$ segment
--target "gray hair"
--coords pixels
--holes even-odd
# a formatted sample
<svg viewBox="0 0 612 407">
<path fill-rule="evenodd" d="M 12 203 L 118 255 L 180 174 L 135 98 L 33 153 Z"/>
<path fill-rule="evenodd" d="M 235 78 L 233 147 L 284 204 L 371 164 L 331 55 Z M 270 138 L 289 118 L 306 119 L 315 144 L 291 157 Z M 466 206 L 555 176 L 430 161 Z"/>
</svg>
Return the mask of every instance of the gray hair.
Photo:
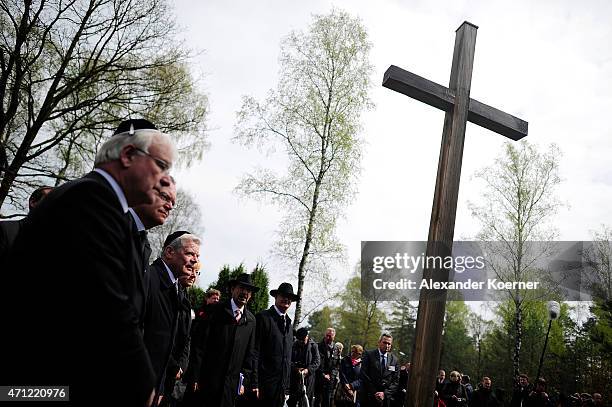
<svg viewBox="0 0 612 407">
<path fill-rule="evenodd" d="M 379 339 L 379 341 L 383 339 L 383 337 L 389 337 L 387 338 L 393 339 L 392 335 L 389 333 L 382 333 Z"/>
<path fill-rule="evenodd" d="M 114 135 L 103 144 L 98 151 L 95 158 L 94 166 L 119 159 L 123 147 L 130 144 L 148 153 L 149 148 L 153 142 L 158 142 L 162 144 L 166 144 L 171 147 L 172 161 L 176 159 L 177 151 L 175 145 L 169 136 L 155 129 L 139 129 L 130 134 L 130 132 L 125 132 Z"/>
<path fill-rule="evenodd" d="M 169 247 L 171 248 L 175 251 L 179 249 L 184 247 L 186 243 L 190 242 L 194 242 L 196 244 L 200 246 L 201 242 L 200 238 L 193 234 L 184 234 L 175 239 L 169 244 L 165 247 Z"/>
</svg>

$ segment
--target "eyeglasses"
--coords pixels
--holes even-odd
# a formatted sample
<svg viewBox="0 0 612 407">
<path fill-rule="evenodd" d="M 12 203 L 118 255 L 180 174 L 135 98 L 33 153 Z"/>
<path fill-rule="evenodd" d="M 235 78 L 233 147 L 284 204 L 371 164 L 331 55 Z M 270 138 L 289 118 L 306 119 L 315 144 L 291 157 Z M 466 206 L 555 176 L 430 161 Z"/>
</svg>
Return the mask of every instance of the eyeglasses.
<svg viewBox="0 0 612 407">
<path fill-rule="evenodd" d="M 168 174 L 171 167 L 171 165 L 167 162 L 166 161 L 154 156 L 147 152 L 139 148 L 135 147 L 134 148 L 134 149 L 142 154 L 147 156 L 153 160 L 158 167 L 164 174 Z"/>
</svg>

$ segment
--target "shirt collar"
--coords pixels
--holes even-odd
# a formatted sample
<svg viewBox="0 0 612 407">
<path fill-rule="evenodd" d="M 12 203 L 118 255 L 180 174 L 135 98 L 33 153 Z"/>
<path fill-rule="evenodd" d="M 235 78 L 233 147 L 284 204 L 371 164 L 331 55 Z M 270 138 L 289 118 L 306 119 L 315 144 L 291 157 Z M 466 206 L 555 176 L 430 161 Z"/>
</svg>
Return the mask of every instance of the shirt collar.
<svg viewBox="0 0 612 407">
<path fill-rule="evenodd" d="M 232 298 L 230 302 L 231 303 L 232 311 L 232 312 L 235 316 L 235 312 L 236 310 L 240 310 L 242 315 L 244 310 L 244 306 L 240 308 L 236 305 L 233 298 Z"/>
<path fill-rule="evenodd" d="M 278 315 L 284 318 L 285 318 L 286 314 L 281 312 L 276 306 L 275 303 L 273 306 Z"/>
<path fill-rule="evenodd" d="M 172 284 L 176 286 L 178 284 L 176 284 L 178 280 L 177 280 L 172 272 L 166 263 L 162 260 L 161 260 L 165 267 L 170 278 L 172 282 Z"/>
<path fill-rule="evenodd" d="M 387 353 L 385 353 L 383 354 L 380 350 L 379 348 L 378 350 L 380 358 L 381 357 L 385 357 L 385 358 L 387 357 Z"/>
<path fill-rule="evenodd" d="M 96 167 L 93 171 L 99 174 L 108 182 L 115 193 L 118 199 L 124 213 L 128 212 L 128 205 L 127 200 L 124 193 L 122 189 L 115 179 L 107 172 L 104 170 Z"/>
<path fill-rule="evenodd" d="M 138 231 L 140 232 L 145 230 L 146 229 L 140 218 L 137 214 L 133 209 L 134 208 L 128 208 L 128 210 L 130 213 L 134 221 Z"/>
</svg>

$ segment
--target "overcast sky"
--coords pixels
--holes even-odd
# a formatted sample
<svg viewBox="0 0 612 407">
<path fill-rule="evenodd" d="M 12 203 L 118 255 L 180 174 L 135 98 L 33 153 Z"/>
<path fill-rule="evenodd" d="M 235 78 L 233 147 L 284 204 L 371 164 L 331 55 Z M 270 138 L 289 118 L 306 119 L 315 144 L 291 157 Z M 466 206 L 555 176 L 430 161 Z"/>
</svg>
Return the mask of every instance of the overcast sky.
<svg viewBox="0 0 612 407">
<path fill-rule="evenodd" d="M 561 169 L 563 183 L 558 196 L 569 205 L 555 217 L 561 240 L 588 240 L 601 223 L 612 224 L 612 165 L 612 132 L 608 123 L 612 108 L 612 2 L 606 1 L 365 1 L 271 1 L 255 0 L 207 1 L 176 1 L 176 18 L 190 47 L 203 52 L 194 60 L 194 71 L 202 75 L 202 89 L 209 95 L 211 111 L 209 118 L 211 147 L 200 164 L 178 174 L 179 184 L 194 193 L 203 210 L 205 230 L 202 249 L 203 275 L 199 284 L 205 288 L 216 277 L 221 265 L 244 262 L 250 270 L 257 261 L 267 263 L 273 287 L 296 272 L 278 267 L 270 254 L 280 215 L 275 207 L 237 199 L 232 191 L 243 174 L 257 165 L 265 164 L 265 157 L 231 142 L 237 109 L 244 94 L 261 99 L 277 82 L 279 45 L 282 38 L 292 30 L 306 30 L 313 13 L 327 13 L 335 6 L 361 18 L 372 43 L 371 61 L 374 67 L 371 97 L 377 107 L 362 117 L 365 148 L 358 194 L 339 225 L 338 236 L 347 249 L 347 266 L 333 271 L 339 284 L 347 280 L 360 256 L 361 240 L 426 240 L 428 231 L 444 112 L 380 86 L 384 71 L 393 64 L 448 87 L 456 28 L 466 20 L 478 26 L 471 97 L 530 122 L 528 139 L 543 148 L 553 141 L 562 150 Z M 478 230 L 467 209 L 467 200 L 478 201 L 481 184 L 470 178 L 477 169 L 492 164 L 506 138 L 468 123 L 455 233 L 455 238 L 473 236 Z"/>
</svg>

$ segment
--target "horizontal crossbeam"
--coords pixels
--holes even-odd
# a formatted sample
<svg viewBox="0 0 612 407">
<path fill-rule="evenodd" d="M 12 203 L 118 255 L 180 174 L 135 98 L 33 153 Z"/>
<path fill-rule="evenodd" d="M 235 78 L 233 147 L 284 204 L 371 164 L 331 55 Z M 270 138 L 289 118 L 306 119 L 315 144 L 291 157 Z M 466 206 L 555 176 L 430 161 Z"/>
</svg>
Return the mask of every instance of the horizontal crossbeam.
<svg viewBox="0 0 612 407">
<path fill-rule="evenodd" d="M 383 86 L 403 94 L 444 111 L 450 111 L 454 104 L 455 96 L 450 89 L 393 65 L 391 65 L 384 74 Z M 468 121 L 514 140 L 518 140 L 526 136 L 528 132 L 528 122 L 480 102 L 470 98 L 468 116 Z"/>
</svg>

